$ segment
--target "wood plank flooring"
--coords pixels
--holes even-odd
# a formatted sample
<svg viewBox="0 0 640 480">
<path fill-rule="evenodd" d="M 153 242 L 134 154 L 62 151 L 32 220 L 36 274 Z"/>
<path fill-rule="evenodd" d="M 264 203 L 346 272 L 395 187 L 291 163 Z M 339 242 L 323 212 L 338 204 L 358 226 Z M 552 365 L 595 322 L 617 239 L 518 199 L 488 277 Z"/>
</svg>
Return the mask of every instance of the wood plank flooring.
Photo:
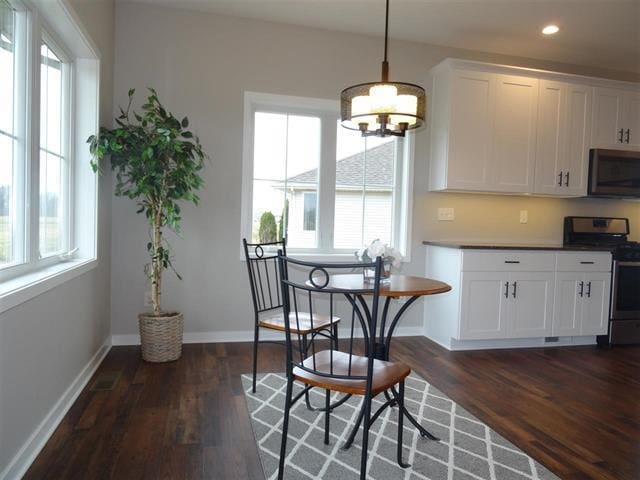
<svg viewBox="0 0 640 480">
<path fill-rule="evenodd" d="M 142 363 L 138 347 L 113 347 L 98 371 L 122 371 L 122 377 L 112 391 L 83 391 L 26 475 L 25 479 L 263 479 L 262 472 L 241 386 L 240 374 L 251 371 L 251 344 L 185 344 L 183 358 L 167 365 Z M 391 357 L 408 363 L 416 372 L 564 479 L 634 480 L 640 478 L 640 347 L 623 347 L 612 349 L 585 347 L 463 352 L 448 352 L 424 337 L 394 339 Z M 260 371 L 284 371 L 284 350 L 280 345 L 261 345 Z"/>
</svg>

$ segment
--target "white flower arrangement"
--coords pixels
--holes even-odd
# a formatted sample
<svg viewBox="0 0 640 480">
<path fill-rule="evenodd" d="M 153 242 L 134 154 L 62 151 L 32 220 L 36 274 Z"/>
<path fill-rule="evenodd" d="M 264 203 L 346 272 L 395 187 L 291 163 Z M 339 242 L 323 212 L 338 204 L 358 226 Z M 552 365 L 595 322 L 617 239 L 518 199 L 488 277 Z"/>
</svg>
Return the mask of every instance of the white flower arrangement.
<svg viewBox="0 0 640 480">
<path fill-rule="evenodd" d="M 367 263 L 373 262 L 378 256 L 382 257 L 385 263 L 389 263 L 394 269 L 399 269 L 403 258 L 402 254 L 396 249 L 380 241 L 380 239 L 375 239 L 368 245 L 364 246 L 354 253 L 360 262 Z"/>
</svg>

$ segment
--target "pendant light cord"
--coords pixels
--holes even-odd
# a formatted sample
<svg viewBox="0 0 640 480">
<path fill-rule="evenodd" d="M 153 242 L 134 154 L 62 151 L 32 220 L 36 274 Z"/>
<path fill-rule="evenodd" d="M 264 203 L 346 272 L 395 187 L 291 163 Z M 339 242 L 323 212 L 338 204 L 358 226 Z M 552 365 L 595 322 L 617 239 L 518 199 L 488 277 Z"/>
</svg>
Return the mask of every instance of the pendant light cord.
<svg viewBox="0 0 640 480">
<path fill-rule="evenodd" d="M 388 32 L 389 10 L 389 0 L 386 0 L 385 26 L 384 52 L 384 59 L 382 63 L 382 82 L 384 83 L 388 82 L 388 72 L 389 70 L 387 58 L 388 40 Z"/>
<path fill-rule="evenodd" d="M 387 62 L 387 56 L 388 36 L 388 32 L 389 10 L 389 0 L 386 0 L 386 4 L 385 23 L 385 31 L 384 52 L 384 61 Z"/>
</svg>

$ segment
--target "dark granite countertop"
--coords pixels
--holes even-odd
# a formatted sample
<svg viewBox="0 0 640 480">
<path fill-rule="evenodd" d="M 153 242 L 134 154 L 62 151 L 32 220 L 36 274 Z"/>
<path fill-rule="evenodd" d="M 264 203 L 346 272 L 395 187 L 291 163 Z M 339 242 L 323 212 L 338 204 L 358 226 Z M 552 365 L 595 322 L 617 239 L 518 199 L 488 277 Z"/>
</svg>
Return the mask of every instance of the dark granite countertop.
<svg viewBox="0 0 640 480">
<path fill-rule="evenodd" d="M 552 245 L 520 244 L 510 243 L 506 244 L 494 243 L 467 242 L 455 241 L 422 241 L 423 245 L 427 245 L 460 249 L 479 249 L 502 250 L 542 250 L 547 251 L 551 250 L 556 251 L 597 251 L 610 252 L 613 248 L 605 246 L 576 246 Z"/>
</svg>

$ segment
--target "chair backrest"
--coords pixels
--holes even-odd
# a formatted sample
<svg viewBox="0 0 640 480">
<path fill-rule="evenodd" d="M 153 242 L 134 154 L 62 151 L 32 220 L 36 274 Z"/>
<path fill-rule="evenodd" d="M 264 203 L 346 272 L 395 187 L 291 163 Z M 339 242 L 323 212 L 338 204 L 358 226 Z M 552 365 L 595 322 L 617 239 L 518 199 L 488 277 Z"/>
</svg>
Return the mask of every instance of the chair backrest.
<svg viewBox="0 0 640 480">
<path fill-rule="evenodd" d="M 278 264 L 278 251 L 286 252 L 286 238 L 276 242 L 260 243 L 251 243 L 247 242 L 246 238 L 243 238 L 243 244 L 248 272 L 254 309 L 256 315 L 261 312 L 276 309 L 282 307 L 282 302 L 280 280 L 280 276 Z"/>
<path fill-rule="evenodd" d="M 313 263 L 287 257 L 281 250 L 278 256 L 282 292 L 287 350 L 287 368 L 295 366 L 319 376 L 366 381 L 370 385 L 375 349 L 375 335 L 378 317 L 382 260 L 379 256 L 374 263 Z M 292 339 L 291 327 L 295 327 L 299 333 L 302 318 L 308 321 L 312 330 L 321 322 L 338 316 L 335 310 L 334 300 L 338 298 L 346 299 L 346 307 L 341 306 L 339 314 L 341 328 L 349 327 L 348 348 L 344 348 L 346 335 L 342 337 L 340 341 L 343 348 L 340 352 L 334 351 L 334 343 L 317 334 L 311 336 L 307 343 L 297 332 L 297 339 Z M 363 334 L 364 354 L 370 358 L 366 375 L 360 367 L 357 374 L 352 362 L 355 355 L 361 355 L 359 351 L 354 351 L 354 338 L 359 333 Z M 320 351 L 330 351 L 317 362 L 315 354 Z M 369 283 L 364 281 L 365 269 L 373 274 Z M 289 276 L 289 272 L 294 272 L 301 281 L 292 280 Z M 315 345 L 323 340 L 326 345 Z M 314 359 L 304 362 L 310 356 Z M 295 348 L 292 340 L 297 340 Z"/>
</svg>

